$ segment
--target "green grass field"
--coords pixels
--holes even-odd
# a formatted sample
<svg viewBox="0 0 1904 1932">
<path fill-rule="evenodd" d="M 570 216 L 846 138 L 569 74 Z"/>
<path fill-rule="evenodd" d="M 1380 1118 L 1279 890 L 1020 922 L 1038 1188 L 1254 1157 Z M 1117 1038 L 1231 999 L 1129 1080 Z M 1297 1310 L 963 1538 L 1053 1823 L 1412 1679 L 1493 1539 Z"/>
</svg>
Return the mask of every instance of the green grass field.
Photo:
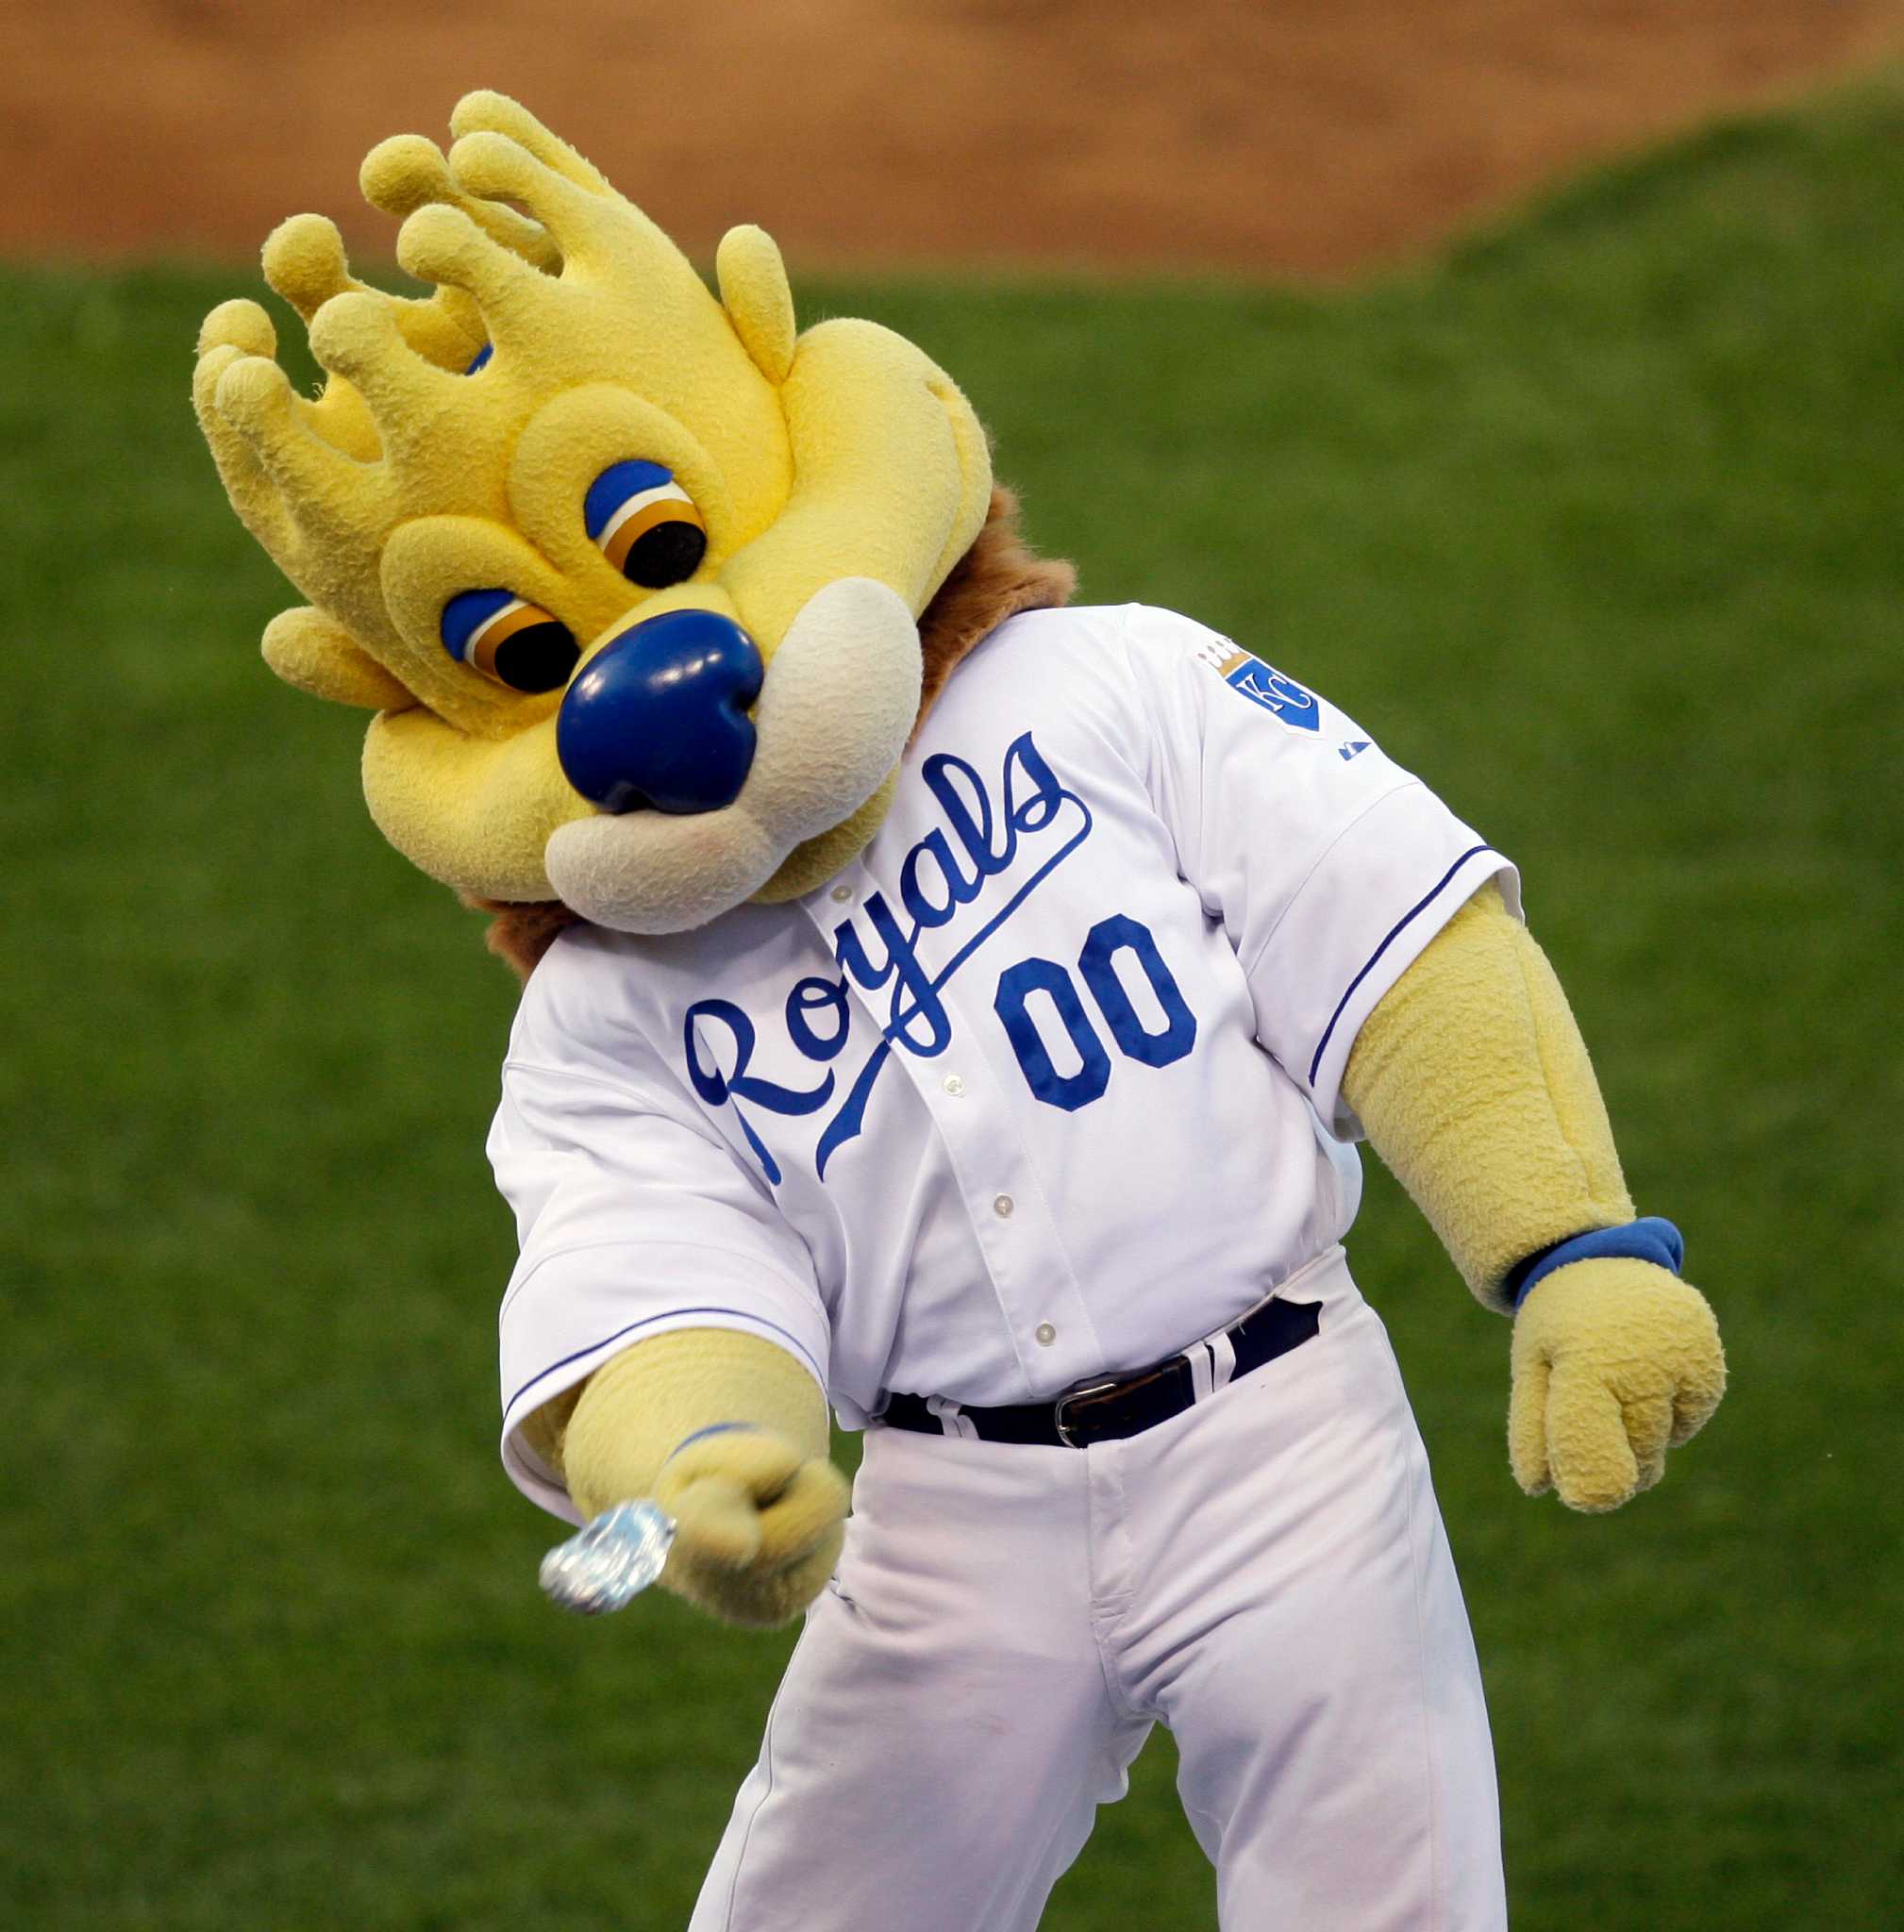
<svg viewBox="0 0 1904 1932">
<path fill-rule="evenodd" d="M 1904 860 L 1904 103 L 1880 86 L 1792 117 L 1726 127 L 1591 182 L 1411 273 L 1331 297 L 1231 288 L 855 283 L 805 291 L 806 311 L 863 309 L 916 336 L 965 382 L 1044 546 L 1078 558 L 1088 597 L 1179 606 L 1328 691 L 1523 865 L 1532 923 L 1576 999 L 1643 1208 L 1677 1218 L 1729 1335 L 1734 1392 L 1660 1491 L 1604 1521 L 1522 1500 L 1505 1472 L 1506 1328 L 1477 1310 L 1406 1202 L 1378 1175 L 1355 1240 L 1361 1281 L 1390 1321 L 1428 1440 L 1491 1688 L 1517 1927 L 1894 1927 L 1904 1859 L 1898 1137 Z M 0 1574 L 0 1924 L 27 1929 L 664 1927 L 683 1924 L 789 1643 L 723 1632 L 661 1599 L 600 1626 L 564 1622 L 533 1586 L 550 1531 L 494 1464 L 493 1311 L 512 1244 L 480 1155 L 513 988 L 464 912 L 382 845 L 357 795 L 358 718 L 277 687 L 254 647 L 287 591 L 225 508 L 185 402 L 197 318 L 250 276 L 0 273 L 6 758 L 0 1265 L 9 1446 Z M 1211 1925 L 1213 1889 L 1176 1808 L 1161 1736 L 1049 1911 L 1048 1927 Z"/>
</svg>

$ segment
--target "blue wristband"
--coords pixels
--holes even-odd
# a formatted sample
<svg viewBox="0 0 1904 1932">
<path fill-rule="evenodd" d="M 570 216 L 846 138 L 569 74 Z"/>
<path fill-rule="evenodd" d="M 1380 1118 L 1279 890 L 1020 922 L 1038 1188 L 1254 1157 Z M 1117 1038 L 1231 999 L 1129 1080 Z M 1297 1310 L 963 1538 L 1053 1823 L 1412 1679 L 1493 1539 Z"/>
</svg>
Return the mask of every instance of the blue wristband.
<svg viewBox="0 0 1904 1932">
<path fill-rule="evenodd" d="M 1684 1241 L 1675 1224 L 1660 1217 L 1645 1217 L 1617 1227 L 1590 1231 L 1561 1241 L 1526 1258 L 1509 1273 L 1503 1284 L 1512 1305 L 1517 1308 L 1535 1286 L 1547 1275 L 1571 1263 L 1595 1257 L 1628 1257 L 1652 1262 L 1678 1275 L 1683 1261 Z"/>
</svg>

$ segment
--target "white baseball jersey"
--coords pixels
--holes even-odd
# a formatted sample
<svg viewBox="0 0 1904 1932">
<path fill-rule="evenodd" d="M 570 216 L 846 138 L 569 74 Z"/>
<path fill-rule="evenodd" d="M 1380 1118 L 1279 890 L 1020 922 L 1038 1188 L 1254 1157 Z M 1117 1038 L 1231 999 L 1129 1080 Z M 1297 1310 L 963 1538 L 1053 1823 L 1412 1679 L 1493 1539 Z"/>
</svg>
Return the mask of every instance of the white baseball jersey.
<svg viewBox="0 0 1904 1932">
<path fill-rule="evenodd" d="M 1224 1326 L 1346 1232 L 1360 1199 L 1360 1168 L 1338 1083 L 1361 1022 L 1445 921 L 1491 875 L 1517 904 L 1512 868 L 1327 701 L 1191 620 L 1128 606 L 1030 612 L 1003 624 L 959 669 L 907 755 L 891 813 L 859 860 L 798 902 L 739 908 L 697 931 L 654 939 L 580 927 L 562 936 L 530 979 L 513 1030 L 490 1153 L 522 1240 L 500 1319 L 505 1464 L 527 1495 L 574 1521 L 566 1492 L 517 1433 L 524 1419 L 624 1347 L 675 1328 L 716 1326 L 758 1333 L 806 1362 L 848 1426 L 863 1424 L 895 1390 L 980 1406 L 1044 1399 L 1085 1377 L 1142 1368 Z"/>
</svg>

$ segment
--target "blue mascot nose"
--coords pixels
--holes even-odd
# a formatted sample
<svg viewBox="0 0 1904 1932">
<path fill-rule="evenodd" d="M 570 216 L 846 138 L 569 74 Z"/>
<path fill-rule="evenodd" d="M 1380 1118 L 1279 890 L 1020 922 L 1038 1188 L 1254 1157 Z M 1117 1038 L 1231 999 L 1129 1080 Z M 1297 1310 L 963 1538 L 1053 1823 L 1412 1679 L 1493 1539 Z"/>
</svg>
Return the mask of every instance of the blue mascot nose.
<svg viewBox="0 0 1904 1932">
<path fill-rule="evenodd" d="M 557 752 L 565 775 L 578 793 L 613 814 L 643 808 L 682 814 L 710 811 L 728 806 L 740 793 L 755 755 L 756 730 L 745 710 L 759 695 L 764 675 L 760 653 L 743 629 L 723 615 L 684 608 L 636 624 L 594 656 L 567 690 L 557 722 Z"/>
</svg>

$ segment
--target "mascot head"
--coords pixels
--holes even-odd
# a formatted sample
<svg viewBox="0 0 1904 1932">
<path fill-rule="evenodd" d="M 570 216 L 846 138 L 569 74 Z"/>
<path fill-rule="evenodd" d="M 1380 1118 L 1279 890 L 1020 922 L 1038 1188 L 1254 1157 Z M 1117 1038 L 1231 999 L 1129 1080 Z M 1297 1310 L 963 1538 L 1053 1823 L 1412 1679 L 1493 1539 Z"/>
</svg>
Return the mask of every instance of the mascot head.
<svg viewBox="0 0 1904 1932">
<path fill-rule="evenodd" d="M 734 228 L 717 252 L 718 301 L 662 232 L 514 101 L 479 92 L 458 105 L 448 157 L 420 136 L 385 141 L 365 159 L 364 193 L 402 219 L 397 258 L 435 292 L 404 300 L 354 280 L 333 224 L 314 215 L 288 221 L 265 245 L 265 278 L 301 314 L 326 381 L 315 401 L 292 392 L 265 311 L 248 300 L 222 304 L 201 329 L 194 404 L 234 508 L 308 602 L 268 626 L 263 653 L 279 675 L 308 691 L 376 709 L 363 755 L 365 792 L 377 825 L 419 867 L 477 901 L 649 934 L 689 928 L 749 898 L 788 898 L 814 887 L 853 858 L 877 829 L 922 704 L 984 625 L 945 606 L 956 568 L 988 620 L 1067 594 L 1070 574 L 1018 551 L 978 422 L 954 383 L 911 343 L 866 321 L 830 321 L 799 335 L 778 250 L 759 228 Z"/>
</svg>

